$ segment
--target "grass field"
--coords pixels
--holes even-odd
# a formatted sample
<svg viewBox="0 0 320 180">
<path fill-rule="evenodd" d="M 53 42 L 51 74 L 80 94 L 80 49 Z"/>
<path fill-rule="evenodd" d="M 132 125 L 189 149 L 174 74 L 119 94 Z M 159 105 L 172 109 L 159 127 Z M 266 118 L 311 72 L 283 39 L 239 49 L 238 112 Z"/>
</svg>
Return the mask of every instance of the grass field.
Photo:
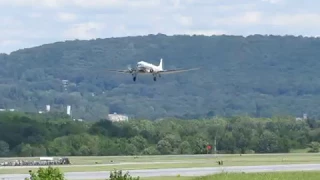
<svg viewBox="0 0 320 180">
<path fill-rule="evenodd" d="M 182 177 L 184 176 L 176 177 L 168 177 L 164 176 L 160 177 L 156 177 L 140 178 L 140 180 L 319 180 L 320 175 L 320 171 L 310 171 L 306 172 L 282 172 L 260 173 L 224 173 L 207 176 L 201 177 Z"/>
<path fill-rule="evenodd" d="M 234 155 L 220 155 L 216 156 L 212 155 L 187 155 L 165 156 L 141 156 L 135 157 L 131 156 L 107 157 L 69 157 L 72 165 L 59 166 L 63 172 L 108 171 L 115 169 L 129 170 L 138 169 L 147 169 L 170 168 L 206 167 L 214 167 L 219 165 L 216 162 L 220 160 L 224 161 L 224 166 L 237 166 L 260 165 L 292 164 L 297 164 L 320 163 L 320 154 L 304 153 L 289 153 L 287 154 L 268 154 L 260 155 L 256 154 Z M 0 174 L 26 173 L 30 169 L 37 169 L 37 167 L 10 167 L 0 167 Z M 9 161 L 19 159 L 17 158 L 2 158 L 0 161 Z M 33 160 L 38 160 L 38 158 L 20 158 L 23 159 Z M 113 163 L 110 163 L 112 159 Z"/>
<path fill-rule="evenodd" d="M 320 178 L 320 172 L 278 172 L 274 173 L 228 173 L 216 174 L 211 176 L 199 177 L 159 177 L 145 178 L 141 178 L 141 180 L 319 180 Z"/>
</svg>

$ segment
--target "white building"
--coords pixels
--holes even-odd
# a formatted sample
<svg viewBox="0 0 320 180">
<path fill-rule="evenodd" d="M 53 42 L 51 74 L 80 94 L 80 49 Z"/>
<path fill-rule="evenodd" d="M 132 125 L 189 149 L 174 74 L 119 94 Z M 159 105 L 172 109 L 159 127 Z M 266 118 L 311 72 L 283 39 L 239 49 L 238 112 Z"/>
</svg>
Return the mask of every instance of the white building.
<svg viewBox="0 0 320 180">
<path fill-rule="evenodd" d="M 120 114 L 114 113 L 112 114 L 108 114 L 107 119 L 114 122 L 124 121 L 128 121 L 129 117 L 128 119 L 128 116 Z"/>
</svg>

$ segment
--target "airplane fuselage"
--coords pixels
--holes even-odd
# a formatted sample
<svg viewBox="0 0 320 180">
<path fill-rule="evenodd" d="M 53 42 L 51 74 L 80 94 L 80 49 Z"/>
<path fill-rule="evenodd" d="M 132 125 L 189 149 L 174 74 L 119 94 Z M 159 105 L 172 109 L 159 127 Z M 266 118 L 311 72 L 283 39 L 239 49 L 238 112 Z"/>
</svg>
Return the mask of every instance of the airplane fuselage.
<svg viewBox="0 0 320 180">
<path fill-rule="evenodd" d="M 141 73 L 152 73 L 154 74 L 158 72 L 163 70 L 162 67 L 157 66 L 153 64 L 143 61 L 139 61 L 141 62 L 138 62 L 136 67 L 138 72 Z"/>
</svg>

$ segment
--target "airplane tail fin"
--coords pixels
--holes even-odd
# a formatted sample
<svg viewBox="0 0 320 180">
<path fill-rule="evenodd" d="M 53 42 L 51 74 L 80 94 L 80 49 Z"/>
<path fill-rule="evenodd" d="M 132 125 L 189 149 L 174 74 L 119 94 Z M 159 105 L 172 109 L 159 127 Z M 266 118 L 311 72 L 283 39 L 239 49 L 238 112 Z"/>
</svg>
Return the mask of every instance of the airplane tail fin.
<svg viewBox="0 0 320 180">
<path fill-rule="evenodd" d="M 158 67 L 162 69 L 163 71 L 163 59 L 161 57 L 160 62 Z"/>
</svg>

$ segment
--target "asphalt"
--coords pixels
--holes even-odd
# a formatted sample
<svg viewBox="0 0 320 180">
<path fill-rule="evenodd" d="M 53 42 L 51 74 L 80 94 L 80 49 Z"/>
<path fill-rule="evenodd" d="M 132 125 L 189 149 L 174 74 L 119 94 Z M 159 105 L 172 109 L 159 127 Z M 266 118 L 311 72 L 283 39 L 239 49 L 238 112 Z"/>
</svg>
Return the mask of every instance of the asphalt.
<svg viewBox="0 0 320 180">
<path fill-rule="evenodd" d="M 320 164 L 292 164 L 290 165 L 279 165 L 257 166 L 238 166 L 218 167 L 196 168 L 183 168 L 161 169 L 135 170 L 129 170 L 130 175 L 135 177 L 138 176 L 143 177 L 166 176 L 175 176 L 179 175 L 184 176 L 200 176 L 214 174 L 224 172 L 244 172 L 248 173 L 253 172 L 265 172 L 288 171 L 303 171 L 320 170 Z M 110 176 L 108 171 L 100 171 L 98 172 L 71 172 L 65 173 L 66 179 L 78 180 L 97 179 L 106 179 Z M 30 175 L 27 174 L 0 174 L 0 180 L 22 180 Z"/>
</svg>

